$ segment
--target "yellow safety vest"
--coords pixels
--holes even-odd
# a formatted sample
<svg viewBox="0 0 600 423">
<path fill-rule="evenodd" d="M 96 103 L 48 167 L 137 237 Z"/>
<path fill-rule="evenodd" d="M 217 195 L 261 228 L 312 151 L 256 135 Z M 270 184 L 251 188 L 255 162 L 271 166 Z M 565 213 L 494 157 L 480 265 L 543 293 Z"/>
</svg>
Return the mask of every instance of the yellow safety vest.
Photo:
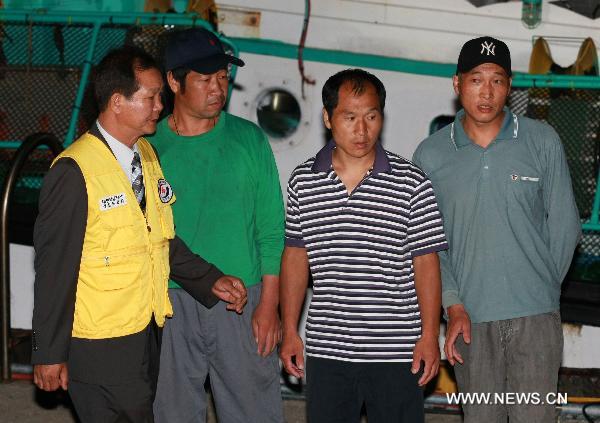
<svg viewBox="0 0 600 423">
<path fill-rule="evenodd" d="M 167 285 L 170 271 L 169 262 L 169 240 L 175 236 L 171 205 L 175 200 L 171 188 L 165 180 L 157 158 L 151 146 L 143 137 L 137 143 L 142 164 L 146 204 L 145 216 L 138 204 L 130 182 L 110 150 L 101 140 L 87 133 L 65 150 L 56 160 L 65 157 L 75 160 L 82 172 L 85 182 L 88 200 L 88 215 L 77 286 L 72 337 L 99 339 L 123 336 L 142 331 L 148 324 L 153 314 L 158 325 L 162 327 L 166 316 L 172 316 L 172 307 L 168 297 Z"/>
</svg>

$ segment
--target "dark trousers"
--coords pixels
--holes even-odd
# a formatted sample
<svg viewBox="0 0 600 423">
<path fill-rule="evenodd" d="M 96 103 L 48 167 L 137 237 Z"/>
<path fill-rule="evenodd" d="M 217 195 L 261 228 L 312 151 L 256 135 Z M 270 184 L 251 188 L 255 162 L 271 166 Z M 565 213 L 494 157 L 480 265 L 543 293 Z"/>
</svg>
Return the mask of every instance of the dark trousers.
<svg viewBox="0 0 600 423">
<path fill-rule="evenodd" d="M 410 371 L 411 363 L 360 363 L 308 357 L 306 370 L 307 386 L 307 414 L 309 423 L 348 423 L 359 422 L 361 409 L 364 403 L 369 423 L 418 423 L 424 421 L 423 391 L 417 384 L 420 373 L 413 375 Z"/>
<path fill-rule="evenodd" d="M 76 340 L 70 351 L 75 353 L 73 357 L 75 374 L 70 378 L 68 390 L 76 411 L 82 423 L 154 423 L 152 407 L 156 391 L 160 355 L 161 331 L 153 320 L 143 331 L 132 335 L 104 340 Z M 90 369 L 87 374 L 83 374 L 86 365 Z"/>
</svg>

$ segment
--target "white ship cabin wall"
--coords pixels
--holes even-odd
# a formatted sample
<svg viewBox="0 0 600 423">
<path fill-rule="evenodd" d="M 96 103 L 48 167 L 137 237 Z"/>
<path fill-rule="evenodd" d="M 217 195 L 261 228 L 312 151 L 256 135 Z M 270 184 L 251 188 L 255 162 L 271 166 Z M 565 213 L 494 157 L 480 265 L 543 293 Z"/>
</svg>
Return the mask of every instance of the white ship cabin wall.
<svg viewBox="0 0 600 423">
<path fill-rule="evenodd" d="M 298 129 L 283 137 L 271 137 L 284 192 L 288 177 L 295 166 L 316 153 L 328 136 L 322 123 L 321 87 L 329 76 L 347 67 L 362 67 L 377 75 L 385 84 L 387 91 L 383 137 L 384 147 L 409 159 L 420 141 L 428 135 L 431 121 L 439 115 L 454 115 L 458 107 L 449 76 L 438 77 L 373 68 L 367 60 L 359 60 L 353 65 L 304 60 L 305 74 L 314 84 L 304 84 L 304 97 L 297 59 L 280 57 L 268 44 L 260 45 L 263 40 L 273 40 L 297 46 L 301 35 L 305 11 L 305 0 L 216 0 L 220 30 L 230 37 L 260 40 L 251 53 L 241 48 L 240 55 L 247 65 L 238 71 L 229 107 L 230 112 L 257 122 L 257 105 L 269 90 L 282 90 L 291 94 L 298 103 L 301 115 Z M 463 42 L 485 34 L 504 40 L 511 50 L 514 71 L 527 72 L 533 37 L 548 36 L 554 62 L 566 67 L 574 62 L 583 38 L 592 37 L 596 45 L 600 45 L 600 19 L 592 20 L 543 0 L 541 24 L 533 30 L 525 28 L 521 21 L 522 1 L 510 1 L 477 8 L 466 0 L 313 0 L 305 47 L 352 53 L 401 58 L 436 63 L 454 64 Z M 11 245 L 12 327 L 31 328 L 33 269 L 33 248 Z M 600 368 L 600 327 L 564 325 L 565 343 L 563 367 Z M 101 10 L 122 11 L 143 10 L 143 1 L 117 2 L 103 1 Z M 48 6 L 60 10 L 89 8 L 92 2 L 53 2 Z M 182 11 L 186 2 L 174 1 L 175 10 Z M 14 8 L 25 2 L 12 0 Z M 5 1 L 5 7 L 11 7 L 11 1 Z"/>
<path fill-rule="evenodd" d="M 306 42 L 306 47 L 402 58 L 429 62 L 455 64 L 463 42 L 482 35 L 489 35 L 506 41 L 511 51 L 514 71 L 527 72 L 534 36 L 553 36 L 549 42 L 554 60 L 560 65 L 567 66 L 574 62 L 583 38 L 592 37 L 596 45 L 600 45 L 600 20 L 592 20 L 544 1 L 542 9 L 542 23 L 534 30 L 527 29 L 521 22 L 521 1 L 512 1 L 477 8 L 465 0 L 313 0 Z M 321 88 L 329 75 L 351 66 L 305 61 L 305 74 L 316 81 L 314 86 L 305 85 L 306 100 L 302 100 L 297 60 L 243 53 L 247 66 L 239 71 L 236 82 L 242 89 L 235 93 L 230 108 L 232 112 L 255 119 L 255 100 L 260 92 L 279 85 L 294 93 L 302 105 L 303 123 L 311 128 L 287 140 L 273 140 L 283 187 L 297 161 L 311 156 L 323 141 L 324 131 L 321 121 Z M 432 119 L 440 115 L 454 115 L 458 109 L 450 78 L 409 74 L 369 68 L 366 62 L 360 66 L 374 73 L 383 81 L 387 89 L 386 120 L 382 138 L 386 148 L 409 158 L 420 141 L 427 136 Z M 304 1 L 254 0 L 228 0 L 219 3 L 220 27 L 228 36 L 251 36 L 297 45 L 301 34 L 305 6 Z M 260 12 L 260 25 L 250 30 L 247 25 L 239 25 L 241 13 Z"/>
</svg>

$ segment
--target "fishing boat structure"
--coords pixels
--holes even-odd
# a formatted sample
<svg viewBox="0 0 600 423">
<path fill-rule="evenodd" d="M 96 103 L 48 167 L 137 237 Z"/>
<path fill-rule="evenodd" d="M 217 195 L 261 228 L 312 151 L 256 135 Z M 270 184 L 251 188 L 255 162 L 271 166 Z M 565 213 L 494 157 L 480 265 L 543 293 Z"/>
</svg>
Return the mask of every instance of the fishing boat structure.
<svg viewBox="0 0 600 423">
<path fill-rule="evenodd" d="M 388 89 L 382 142 L 386 148 L 409 159 L 419 142 L 454 116 L 459 107 L 450 82 L 461 45 L 467 40 L 486 34 L 506 41 L 511 51 L 514 75 L 511 108 L 520 114 L 529 114 L 555 124 L 565 144 L 585 234 L 564 287 L 562 306 L 564 340 L 563 373 L 573 376 L 576 396 L 600 397 L 600 286 L 600 195 L 596 193 L 600 145 L 600 86 L 596 45 L 600 45 L 600 20 L 566 8 L 571 2 L 540 1 L 533 17 L 524 15 L 525 1 L 409 0 L 320 0 L 316 1 L 226 0 L 213 4 L 218 28 L 247 65 L 236 72 L 228 107 L 230 112 L 258 123 L 268 133 L 277 162 L 283 191 L 293 167 L 315 154 L 328 138 L 322 122 L 321 87 L 329 76 L 344 68 L 361 67 L 377 75 Z M 105 0 L 99 10 L 77 2 L 48 5 L 44 12 L 20 8 L 24 1 L 7 1 L 0 14 L 3 61 L 0 65 L 0 112 L 0 150 L 6 158 L 31 132 L 51 132 L 68 145 L 84 128 L 85 90 L 80 81 L 87 80 L 89 69 L 111 47 L 128 39 L 157 53 L 156 39 L 178 27 L 210 24 L 183 13 L 187 2 L 171 2 L 176 13 L 162 14 L 143 13 L 144 3 L 133 5 Z M 13 214 L 10 221 L 22 231 L 10 230 L 10 327 L 31 330 L 34 253 L 27 230 L 32 221 L 23 223 Z M 532 63 L 535 68 L 551 62 L 555 71 L 578 62 L 586 75 L 529 75 L 533 45 L 542 37 L 547 50 L 545 61 Z M 25 178 L 20 181 L 21 197 L 29 195 Z M 9 83 L 11 75 L 23 82 L 17 87 Z M 591 39 L 593 45 L 582 52 L 585 39 Z"/>
</svg>

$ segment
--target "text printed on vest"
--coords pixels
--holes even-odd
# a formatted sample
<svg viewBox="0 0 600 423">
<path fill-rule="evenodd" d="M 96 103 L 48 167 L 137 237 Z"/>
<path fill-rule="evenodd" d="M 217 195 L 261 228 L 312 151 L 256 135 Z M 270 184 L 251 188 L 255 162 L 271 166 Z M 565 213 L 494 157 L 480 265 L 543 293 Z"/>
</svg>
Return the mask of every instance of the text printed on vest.
<svg viewBox="0 0 600 423">
<path fill-rule="evenodd" d="M 125 193 L 118 193 L 120 194 L 111 195 L 100 199 L 100 210 L 103 211 L 126 205 L 127 201 Z"/>
</svg>

